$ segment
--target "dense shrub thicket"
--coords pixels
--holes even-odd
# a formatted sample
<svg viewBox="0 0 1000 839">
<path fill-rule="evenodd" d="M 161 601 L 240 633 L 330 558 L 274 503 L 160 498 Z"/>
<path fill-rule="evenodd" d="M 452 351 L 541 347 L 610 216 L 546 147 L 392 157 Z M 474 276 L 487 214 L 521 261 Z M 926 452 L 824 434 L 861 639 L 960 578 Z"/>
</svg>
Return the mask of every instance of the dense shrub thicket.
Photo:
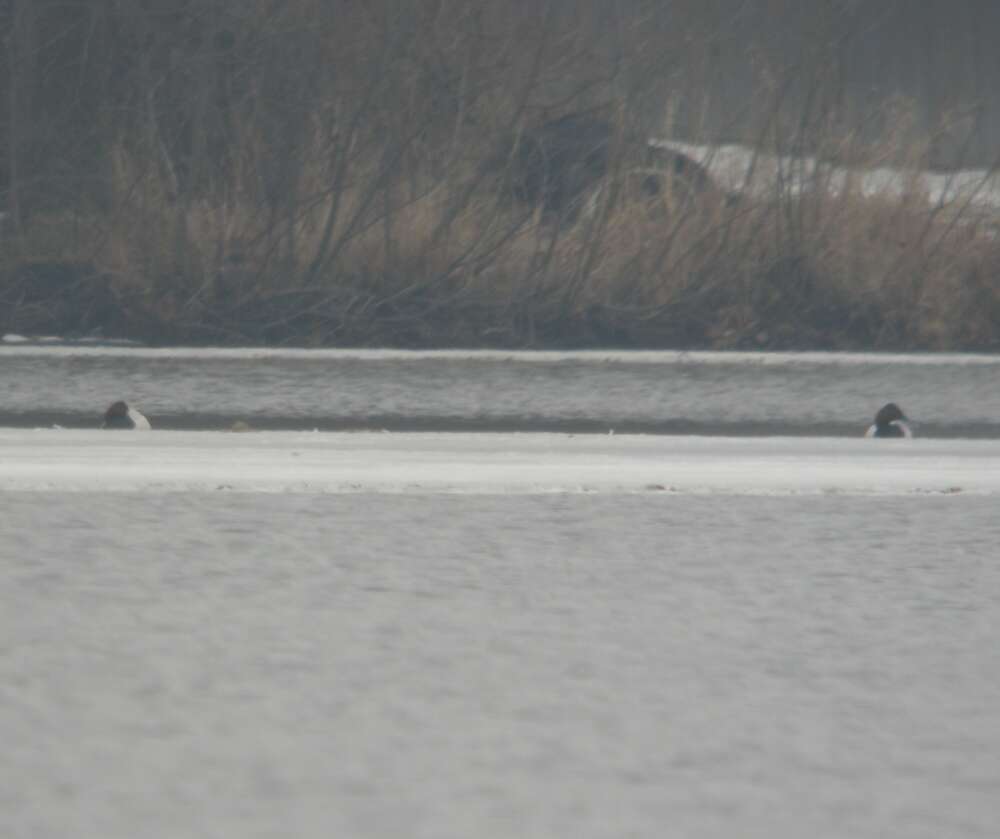
<svg viewBox="0 0 1000 839">
<path fill-rule="evenodd" d="M 878 89 L 858 74 L 872 54 L 896 45 L 885 66 L 898 70 L 912 50 L 898 30 L 917 19 L 934 28 L 936 0 L 916 14 L 906 3 L 663 0 L 500 2 L 493 0 L 9 0 L 0 7 L 5 27 L 0 165 L 0 331 L 97 333 L 164 342 L 510 346 L 994 348 L 1000 345 L 1000 247 L 993 222 L 961 205 L 934 204 L 918 186 L 874 195 L 850 184 L 831 191 L 821 177 L 793 189 L 779 177 L 766 193 L 726 192 L 691 158 L 648 145 L 649 136 L 672 136 L 705 143 L 735 140 L 776 153 L 915 170 L 935 162 L 993 164 L 983 157 L 984 111 L 943 105 L 936 75 L 925 90 Z M 992 4 L 946 3 L 971 36 L 996 16 Z M 1000 68 L 976 64 L 977 79 Z"/>
</svg>

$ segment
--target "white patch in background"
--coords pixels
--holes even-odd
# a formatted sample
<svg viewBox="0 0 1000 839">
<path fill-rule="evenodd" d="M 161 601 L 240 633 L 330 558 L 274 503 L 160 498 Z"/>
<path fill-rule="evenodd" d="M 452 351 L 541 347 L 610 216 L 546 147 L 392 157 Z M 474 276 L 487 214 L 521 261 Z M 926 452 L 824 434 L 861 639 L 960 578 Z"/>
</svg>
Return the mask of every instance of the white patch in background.
<svg viewBox="0 0 1000 839">
<path fill-rule="evenodd" d="M 862 168 L 837 166 L 813 157 L 779 156 L 741 145 L 705 146 L 658 138 L 650 144 L 683 153 L 704 166 L 721 189 L 729 194 L 772 195 L 775 181 L 780 178 L 783 189 L 796 193 L 822 182 L 832 194 L 838 194 L 847 187 L 857 188 L 863 196 L 887 195 L 894 197 L 915 194 L 925 194 L 928 205 L 953 205 L 975 215 L 993 215 L 1000 207 L 1000 175 L 985 169 L 958 170 L 950 172 L 899 169 L 892 167 Z"/>
</svg>

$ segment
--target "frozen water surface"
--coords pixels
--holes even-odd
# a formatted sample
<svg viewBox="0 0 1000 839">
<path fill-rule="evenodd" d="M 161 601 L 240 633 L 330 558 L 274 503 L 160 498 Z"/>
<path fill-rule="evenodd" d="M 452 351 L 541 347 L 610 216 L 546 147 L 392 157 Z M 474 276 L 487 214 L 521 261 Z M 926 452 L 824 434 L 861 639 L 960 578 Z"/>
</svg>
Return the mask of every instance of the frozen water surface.
<svg viewBox="0 0 1000 839">
<path fill-rule="evenodd" d="M 0 489 L 29 490 L 199 491 L 204 490 L 331 492 L 634 492 L 653 491 L 776 494 L 829 492 L 1000 494 L 1000 440 L 886 440 L 815 438 L 735 438 L 643 435 L 310 433 L 124 432 L 0 429 Z"/>
</svg>

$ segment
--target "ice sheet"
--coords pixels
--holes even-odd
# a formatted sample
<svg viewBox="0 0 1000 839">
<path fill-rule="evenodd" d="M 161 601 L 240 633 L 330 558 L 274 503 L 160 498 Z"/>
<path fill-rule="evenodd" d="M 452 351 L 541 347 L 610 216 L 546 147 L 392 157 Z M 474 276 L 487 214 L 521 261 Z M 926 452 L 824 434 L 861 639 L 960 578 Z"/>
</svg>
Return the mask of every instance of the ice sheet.
<svg viewBox="0 0 1000 839">
<path fill-rule="evenodd" d="M 1000 441 L 910 440 L 906 441 L 776 438 L 750 438 L 529 434 L 465 434 L 152 432 L 148 433 L 42 430 L 1 430 L 0 435 L 0 490 L 320 492 L 460 493 L 643 492 L 766 494 L 863 493 L 1000 493 Z"/>
</svg>

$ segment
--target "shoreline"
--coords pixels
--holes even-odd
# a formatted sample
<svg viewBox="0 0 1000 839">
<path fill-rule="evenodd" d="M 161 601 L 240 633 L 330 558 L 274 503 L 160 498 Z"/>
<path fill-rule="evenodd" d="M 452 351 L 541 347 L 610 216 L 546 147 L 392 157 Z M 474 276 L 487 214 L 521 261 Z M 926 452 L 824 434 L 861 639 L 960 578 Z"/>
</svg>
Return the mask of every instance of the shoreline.
<svg viewBox="0 0 1000 839">
<path fill-rule="evenodd" d="M 965 352 L 916 350 L 911 352 L 866 350 L 756 350 L 595 347 L 575 349 L 553 348 L 506 349 L 489 347 L 368 347 L 364 346 L 302 347 L 263 345 L 226 346 L 181 344 L 153 345 L 120 339 L 99 340 L 50 337 L 31 338 L 2 336 L 0 340 L 0 356 L 16 357 L 72 356 L 139 358 L 190 358 L 246 360 L 260 359 L 392 361 L 458 360 L 462 361 L 548 363 L 576 361 L 639 364 L 748 364 L 752 365 L 825 364 L 873 364 L 931 365 L 966 364 L 1000 365 L 1000 352 Z"/>
</svg>

